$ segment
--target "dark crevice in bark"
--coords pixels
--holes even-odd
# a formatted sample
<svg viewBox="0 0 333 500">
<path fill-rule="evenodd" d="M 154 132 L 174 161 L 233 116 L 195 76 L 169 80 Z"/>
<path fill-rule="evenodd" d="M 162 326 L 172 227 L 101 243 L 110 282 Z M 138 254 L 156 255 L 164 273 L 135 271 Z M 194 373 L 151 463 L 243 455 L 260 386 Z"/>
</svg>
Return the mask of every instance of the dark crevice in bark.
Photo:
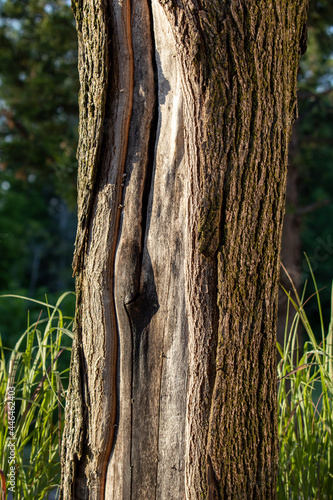
<svg viewBox="0 0 333 500">
<path fill-rule="evenodd" d="M 142 293 L 140 279 L 141 279 L 144 254 L 146 237 L 148 235 L 149 227 L 149 202 L 151 195 L 152 187 L 157 135 L 158 117 L 158 83 L 157 64 L 155 56 L 155 46 L 151 0 L 148 0 L 147 4 L 150 15 L 150 29 L 151 41 L 153 49 L 152 54 L 152 65 L 154 76 L 154 104 L 149 135 L 147 159 L 147 163 L 145 167 L 145 175 L 143 192 L 142 196 L 141 213 L 141 240 L 138 258 L 137 279 L 137 285 L 136 292 L 131 299 L 124 304 L 125 307 L 133 304 L 138 300 Z M 123 195 L 123 204 L 124 202 L 124 197 L 125 189 Z M 135 89 L 135 82 L 133 82 L 133 86 Z M 118 235 L 118 242 L 119 240 L 121 235 Z M 126 308 L 128 314 L 130 313 Z"/>
<path fill-rule="evenodd" d="M 148 6 L 150 17 L 150 25 L 151 41 L 153 49 L 152 54 L 152 64 L 154 76 L 154 91 L 155 101 L 153 111 L 148 148 L 148 154 L 146 172 L 143 194 L 141 211 L 142 217 L 141 249 L 140 256 L 140 275 L 141 272 L 144 250 L 146 234 L 149 228 L 148 221 L 149 214 L 148 213 L 150 194 L 152 188 L 153 174 L 155 155 L 157 134 L 158 116 L 158 83 L 157 64 L 155 54 L 155 44 L 151 0 L 148 1 Z"/>
<path fill-rule="evenodd" d="M 214 260 L 214 272 L 211 285 L 212 302 L 213 306 L 211 311 L 212 317 L 212 341 L 210 347 L 211 352 L 210 361 L 207 366 L 207 370 L 209 389 L 206 394 L 202 396 L 202 400 L 207 400 L 207 421 L 209 423 L 214 410 L 214 389 L 217 382 L 218 372 L 224 368 L 217 365 L 218 341 L 218 337 L 220 318 L 223 314 L 219 306 L 218 291 L 218 257 L 216 256 Z M 207 482 L 207 500 L 220 500 L 218 489 L 218 482 L 214 470 L 210 454 L 210 436 L 208 431 L 205 438 L 206 460 L 206 475 L 205 479 Z M 221 214 L 224 214 L 225 207 L 224 204 L 225 197 L 223 197 L 221 210 Z M 221 244 L 221 232 L 220 234 L 220 246 Z M 220 229 L 221 231 L 222 223 Z"/>
<path fill-rule="evenodd" d="M 152 9 L 150 1 L 147 2 L 150 16 L 150 30 L 151 42 L 153 49 L 151 62 L 154 75 L 154 103 L 149 134 L 148 148 L 143 190 L 141 204 L 141 241 L 139 251 L 138 260 L 136 290 L 134 296 L 123 305 L 128 318 L 132 343 L 131 393 L 131 414 L 130 435 L 129 439 L 132 444 L 130 450 L 131 483 L 130 490 L 130 499 L 134 498 L 136 493 L 133 489 L 133 450 L 134 434 L 133 430 L 134 414 L 134 402 L 136 391 L 136 379 L 135 372 L 139 362 L 141 349 L 145 350 L 144 344 L 148 326 L 152 318 L 159 308 L 154 280 L 154 276 L 148 252 L 145 248 L 148 236 L 150 215 L 149 212 L 149 207 L 153 185 L 154 166 L 157 135 L 158 117 L 158 86 L 157 63 L 155 57 L 155 45 L 153 23 Z M 149 282 L 146 282 L 148 276 L 143 276 L 144 256 L 146 259 L 145 270 L 149 275 Z M 132 83 L 135 89 L 136 81 Z"/>
<path fill-rule="evenodd" d="M 117 51 L 112 50 L 112 42 L 110 39 L 110 49 L 112 60 L 112 65 L 110 70 L 105 109 L 104 128 L 104 134 L 101 155 L 103 159 L 103 152 L 106 157 L 110 148 L 110 142 L 109 137 L 112 121 L 113 112 L 112 105 L 112 96 L 118 83 L 115 78 L 118 72 L 115 68 L 119 67 L 119 62 L 117 56 Z M 116 406 L 115 411 L 115 419 L 108 431 L 110 433 L 109 442 L 109 450 L 105 450 L 105 458 L 102 463 L 103 467 L 102 471 L 103 483 L 105 489 L 105 478 L 109 459 L 113 451 L 114 445 L 116 440 L 117 428 L 119 417 L 119 412 L 118 391 L 116 390 L 115 402 Z M 107 168 L 104 161 L 104 169 L 99 172 L 100 179 L 96 178 L 95 187 L 94 200 L 97 199 L 98 192 L 102 192 L 104 186 L 109 183 Z M 107 257 L 109 271 L 107 274 L 109 278 L 109 284 L 111 290 L 114 285 L 113 272 L 110 271 L 114 266 L 116 251 L 116 245 Z M 120 220 L 121 211 L 118 207 L 116 222 L 115 241 L 117 241 L 119 236 Z M 112 21 L 112 17 L 109 6 L 108 10 L 109 24 L 109 33 L 113 33 Z M 121 201 L 123 189 L 119 183 L 118 193 L 115 198 Z M 117 338 L 117 343 L 119 343 L 119 334 L 118 327 L 114 333 Z M 115 367 L 110 367 L 110 371 L 115 370 L 117 374 L 118 365 L 118 361 Z M 115 309 L 114 293 L 111 307 Z M 119 180 L 124 172 L 120 172 Z M 105 490 L 102 498 L 105 498 Z M 119 201 L 116 205 L 118 206 Z"/>
<path fill-rule="evenodd" d="M 129 500 L 137 498 L 133 486 L 133 468 L 136 464 L 133 460 L 134 452 L 137 452 L 134 447 L 134 409 L 135 399 L 139 388 L 137 385 L 138 372 L 141 360 L 147 356 L 148 350 L 149 325 L 153 316 L 155 315 L 159 307 L 154 281 L 147 286 L 143 288 L 142 292 L 132 301 L 128 304 L 124 304 L 127 315 L 129 319 L 132 342 L 132 356 L 131 379 L 131 414 L 130 437 L 131 446 L 130 451 L 131 482 L 130 495 Z M 153 270 L 150 263 L 149 275 L 153 277 Z"/>
<path fill-rule="evenodd" d="M 108 154 L 104 151 L 110 146 L 108 139 L 108 135 L 112 132 L 113 120 L 112 97 L 119 84 L 117 77 L 119 73 L 119 64 L 118 55 L 114 38 L 112 38 L 112 34 L 117 32 L 111 7 L 111 2 L 107 2 L 107 7 L 109 51 L 109 56 L 112 63 L 110 66 L 107 93 L 103 126 L 103 134 L 104 134 L 102 147 L 101 158 L 103 158 L 103 153 Z M 111 431 L 113 435 L 110 452 L 108 460 L 105 460 L 105 470 L 110 457 L 112 456 L 117 439 L 119 420 L 119 393 L 118 389 L 119 385 L 118 380 L 116 380 L 116 401 L 115 420 Z M 121 211 L 118 209 L 116 240 L 118 242 L 120 235 L 120 219 Z M 95 192 L 93 197 L 96 201 L 97 194 L 101 187 L 97 179 L 94 186 L 95 188 Z M 119 183 L 119 200 L 122 200 L 124 193 L 123 183 Z M 120 365 L 119 362 L 119 349 L 118 347 L 116 368 L 116 379 L 119 372 Z M 117 246 L 113 255 L 108 257 L 111 266 L 114 265 Z M 118 346 L 120 343 L 118 328 L 116 333 Z M 115 309 L 114 295 L 113 293 L 113 306 Z M 120 175 L 124 175 L 122 171 Z M 107 178 L 104 182 L 108 182 Z M 126 163 L 125 159 L 124 166 Z"/>
<path fill-rule="evenodd" d="M 230 187 L 231 180 L 232 176 L 232 172 L 228 171 L 220 173 L 222 178 L 224 176 L 223 182 L 222 193 L 219 210 L 219 224 L 218 228 L 219 234 L 219 244 L 216 251 L 215 258 L 217 261 L 217 254 L 223 251 L 223 247 L 225 243 L 227 236 L 225 229 L 227 227 L 226 220 L 227 214 L 228 194 Z M 232 164 L 232 157 L 231 152 L 228 152 L 227 157 L 227 164 L 230 165 Z"/>
<path fill-rule="evenodd" d="M 220 500 L 220 497 L 218 489 L 218 483 L 215 475 L 210 456 L 208 454 L 207 461 L 207 484 L 208 488 L 207 495 L 207 500 Z"/>
</svg>

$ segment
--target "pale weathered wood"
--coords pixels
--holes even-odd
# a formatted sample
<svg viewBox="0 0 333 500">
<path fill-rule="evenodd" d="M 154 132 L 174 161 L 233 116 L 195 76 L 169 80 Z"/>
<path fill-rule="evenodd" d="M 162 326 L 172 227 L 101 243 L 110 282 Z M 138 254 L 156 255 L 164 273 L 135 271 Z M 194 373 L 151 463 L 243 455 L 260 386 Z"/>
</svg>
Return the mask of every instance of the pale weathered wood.
<svg viewBox="0 0 333 500">
<path fill-rule="evenodd" d="M 131 498 L 132 468 L 132 418 L 133 396 L 132 384 L 133 380 L 133 341 L 132 328 L 127 308 L 129 304 L 139 296 L 142 267 L 143 240 L 146 221 L 144 193 L 149 189 L 152 166 L 152 160 L 150 152 L 151 132 L 155 109 L 155 99 L 152 46 L 151 41 L 150 15 L 147 2 L 136 2 L 132 8 L 132 38 L 134 69 L 133 111 L 130 124 L 128 149 L 123 179 L 124 186 L 121 211 L 120 233 L 115 260 L 115 301 L 118 325 L 119 344 L 118 355 L 118 382 L 116 433 L 114 446 L 109 460 L 106 489 L 106 499 Z"/>
<path fill-rule="evenodd" d="M 171 498 L 178 499 L 184 497 L 185 425 L 187 382 L 187 334 L 184 277 L 184 223 L 186 212 L 184 184 L 182 105 L 182 92 L 174 39 L 163 11 L 157 2 L 153 3 L 156 54 L 152 53 L 150 39 L 152 27 L 148 5 L 143 2 L 135 5 L 132 24 L 134 60 L 134 99 L 130 130 L 121 226 L 115 264 L 115 293 L 120 341 L 119 346 L 119 401 L 118 430 L 114 450 L 110 458 L 106 494 L 107 498 Z M 153 65 L 157 71 L 158 87 L 154 90 Z M 172 492 L 168 484 L 173 484 Z"/>
</svg>

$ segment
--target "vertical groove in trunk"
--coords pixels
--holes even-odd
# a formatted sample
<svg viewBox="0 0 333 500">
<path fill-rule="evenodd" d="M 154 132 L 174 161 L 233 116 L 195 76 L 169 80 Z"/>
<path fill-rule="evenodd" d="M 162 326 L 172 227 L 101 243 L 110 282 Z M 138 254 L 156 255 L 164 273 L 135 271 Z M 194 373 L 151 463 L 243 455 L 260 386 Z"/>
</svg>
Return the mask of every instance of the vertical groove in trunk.
<svg viewBox="0 0 333 500">
<path fill-rule="evenodd" d="M 117 389 L 117 431 L 108 467 L 106 493 L 107 499 L 131 498 L 132 484 L 133 439 L 134 381 L 133 367 L 138 357 L 138 341 L 137 337 L 149 322 L 158 306 L 155 299 L 150 303 L 146 294 L 154 296 L 153 286 L 142 283 L 145 270 L 144 253 L 145 234 L 148 223 L 147 217 L 149 213 L 147 196 L 150 192 L 153 166 L 152 152 L 154 139 L 152 128 L 155 124 L 156 102 L 152 56 L 150 17 L 147 2 L 136 2 L 132 6 L 132 39 L 134 70 L 133 109 L 130 123 L 129 140 L 123 181 L 124 187 L 119 236 L 115 261 L 115 282 L 114 291 L 119 337 Z M 148 277 L 153 278 L 152 273 L 148 269 Z"/>
<path fill-rule="evenodd" d="M 181 498 L 184 494 L 185 416 L 186 411 L 187 351 L 183 256 L 183 221 L 185 217 L 185 206 L 181 196 L 183 172 L 182 96 L 174 40 L 161 8 L 155 0 L 150 7 L 147 2 L 133 3 L 132 20 L 132 35 L 134 59 L 134 98 L 125 171 L 126 176 L 121 223 L 115 265 L 115 298 L 119 332 L 118 429 L 108 468 L 106 494 L 108 498 L 170 498 L 169 484 L 173 485 L 172 498 Z"/>
<path fill-rule="evenodd" d="M 80 44 L 81 114 L 79 160 L 79 223 L 74 266 L 77 271 L 77 332 L 74 343 L 62 465 L 64 498 L 151 499 L 172 499 L 275 498 L 277 458 L 275 339 L 279 252 L 283 214 L 288 142 L 296 108 L 296 77 L 299 58 L 299 44 L 305 18 L 306 0 L 263 2 L 204 0 L 143 0 L 139 2 L 109 0 L 108 14 L 102 1 L 84 0 L 75 2 Z"/>
</svg>

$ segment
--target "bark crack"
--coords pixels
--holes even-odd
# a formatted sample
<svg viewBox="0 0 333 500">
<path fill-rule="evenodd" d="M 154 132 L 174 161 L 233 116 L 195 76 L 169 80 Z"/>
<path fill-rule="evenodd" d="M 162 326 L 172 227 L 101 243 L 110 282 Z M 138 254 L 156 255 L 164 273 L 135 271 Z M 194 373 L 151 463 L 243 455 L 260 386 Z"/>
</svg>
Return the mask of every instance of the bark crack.
<svg viewBox="0 0 333 500">
<path fill-rule="evenodd" d="M 149 202 L 152 190 L 154 164 L 155 158 L 156 142 L 158 119 L 158 88 L 157 65 L 155 55 L 155 45 L 151 7 L 151 3 L 148 1 L 150 17 L 151 36 L 153 51 L 152 63 L 154 78 L 154 101 L 153 111 L 148 148 L 147 165 L 142 199 L 141 218 L 142 229 L 141 238 L 141 246 L 139 266 L 141 275 L 146 236 L 146 231 L 148 234 L 149 225 L 148 221 L 149 215 L 148 211 L 149 207 Z"/>
<path fill-rule="evenodd" d="M 150 0 L 148 0 L 147 5 L 149 13 L 149 19 L 150 41 L 152 48 L 152 58 L 151 62 L 154 79 L 153 102 L 150 125 L 148 133 L 149 135 L 147 151 L 147 159 L 143 166 L 144 170 L 144 175 L 140 213 L 136 214 L 139 221 L 141 216 L 141 234 L 138 247 L 137 264 L 135 272 L 136 276 L 134 289 L 129 300 L 124 300 L 123 304 L 128 320 L 130 332 L 132 347 L 131 371 L 130 376 L 131 398 L 130 440 L 131 444 L 129 452 L 130 470 L 129 500 L 136 497 L 133 484 L 134 450 L 134 418 L 135 392 L 136 394 L 134 368 L 137 362 L 137 350 L 140 343 L 142 333 L 146 327 L 150 320 L 146 316 L 151 304 L 151 298 L 146 288 L 147 273 L 152 273 L 149 263 L 144 262 L 146 250 L 149 227 L 150 214 L 149 209 L 151 202 L 151 195 L 153 188 L 153 182 L 156 144 L 158 121 L 158 85 L 157 64 L 155 54 L 155 46 L 153 22 L 152 8 Z M 140 79 L 142 75 L 134 70 L 134 74 L 133 89 L 140 86 Z M 133 53 L 135 54 L 137 41 L 135 36 L 132 34 Z M 132 130 L 130 124 L 130 131 L 135 137 L 135 122 L 132 123 Z M 126 208 L 125 198 L 127 189 L 123 189 L 123 204 Z M 136 28 L 133 20 L 131 27 L 132 30 Z M 118 242 L 121 238 L 121 230 L 118 235 Z M 129 157 L 129 168 L 132 168 L 131 161 Z M 153 310 L 156 311 L 153 303 Z"/>
</svg>

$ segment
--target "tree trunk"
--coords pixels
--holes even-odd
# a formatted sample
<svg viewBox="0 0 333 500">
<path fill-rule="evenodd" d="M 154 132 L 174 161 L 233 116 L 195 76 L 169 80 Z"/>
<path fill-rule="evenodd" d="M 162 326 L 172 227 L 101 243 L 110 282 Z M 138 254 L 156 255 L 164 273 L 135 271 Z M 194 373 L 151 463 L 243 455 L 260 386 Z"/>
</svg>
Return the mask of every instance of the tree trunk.
<svg viewBox="0 0 333 500">
<path fill-rule="evenodd" d="M 288 142 L 296 109 L 296 77 L 306 12 L 306 0 L 247 1 L 193 0 L 114 1 L 84 0 L 73 2 L 79 36 L 80 110 L 78 225 L 74 266 L 77 277 L 77 313 L 62 455 L 62 498 L 93 499 L 275 499 L 277 467 L 276 351 L 275 346 L 280 243 L 284 206 Z"/>
</svg>

